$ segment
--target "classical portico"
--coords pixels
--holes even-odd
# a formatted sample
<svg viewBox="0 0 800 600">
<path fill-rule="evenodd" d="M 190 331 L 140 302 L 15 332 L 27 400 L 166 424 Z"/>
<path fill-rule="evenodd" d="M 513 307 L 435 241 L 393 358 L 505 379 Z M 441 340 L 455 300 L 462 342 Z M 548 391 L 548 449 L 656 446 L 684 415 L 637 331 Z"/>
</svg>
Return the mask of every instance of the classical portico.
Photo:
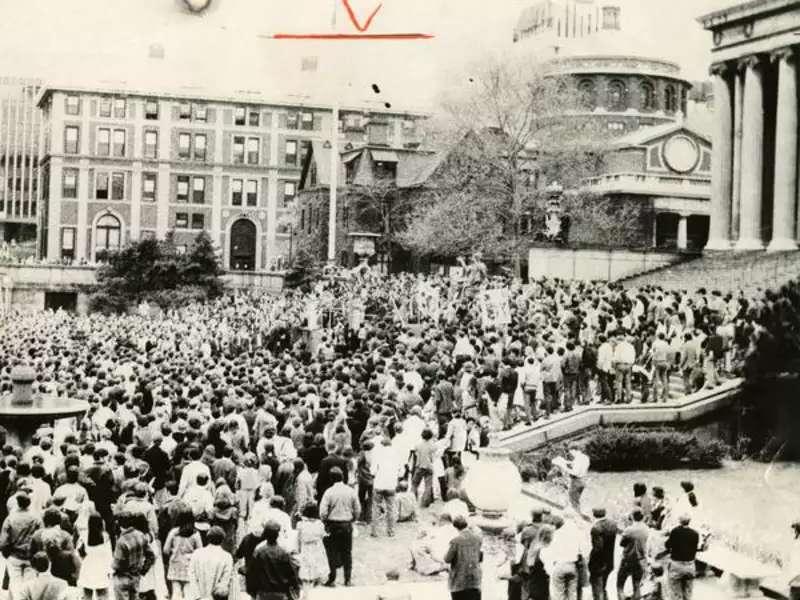
<svg viewBox="0 0 800 600">
<path fill-rule="evenodd" d="M 714 45 L 711 71 L 714 87 L 715 128 L 713 138 L 712 182 L 710 234 L 706 250 L 753 250 L 784 251 L 797 249 L 800 229 L 798 205 L 798 52 L 800 48 L 800 0 L 763 0 L 748 2 L 701 17 L 702 25 L 712 32 Z"/>
</svg>

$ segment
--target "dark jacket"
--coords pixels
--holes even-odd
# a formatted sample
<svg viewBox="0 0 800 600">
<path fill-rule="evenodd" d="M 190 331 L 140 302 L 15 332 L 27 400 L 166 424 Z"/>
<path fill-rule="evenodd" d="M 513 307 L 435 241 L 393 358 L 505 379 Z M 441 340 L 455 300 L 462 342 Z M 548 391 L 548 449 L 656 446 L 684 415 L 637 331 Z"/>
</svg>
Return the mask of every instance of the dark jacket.
<svg viewBox="0 0 800 600">
<path fill-rule="evenodd" d="M 298 575 L 299 565 L 296 558 L 277 545 L 269 545 L 265 543 L 257 547 L 252 560 L 248 565 L 246 571 L 246 588 L 251 597 L 258 599 L 298 597 L 301 585 Z"/>
<path fill-rule="evenodd" d="M 322 498 L 326 490 L 333 485 L 330 475 L 331 470 L 337 466 L 342 472 L 344 476 L 344 483 L 348 484 L 348 460 L 336 455 L 328 455 L 320 463 L 318 475 L 316 483 L 317 498 Z"/>
<path fill-rule="evenodd" d="M 611 520 L 607 518 L 601 518 L 592 527 L 590 532 L 592 548 L 590 554 L 588 565 L 590 573 L 610 573 L 614 568 L 614 557 L 615 545 L 618 528 L 616 524 Z"/>
<path fill-rule="evenodd" d="M 482 556 L 480 536 L 468 528 L 460 532 L 456 537 L 452 539 L 444 559 L 450 566 L 449 577 L 449 589 L 450 593 L 473 589 L 481 589 L 482 574 L 481 569 Z"/>
</svg>

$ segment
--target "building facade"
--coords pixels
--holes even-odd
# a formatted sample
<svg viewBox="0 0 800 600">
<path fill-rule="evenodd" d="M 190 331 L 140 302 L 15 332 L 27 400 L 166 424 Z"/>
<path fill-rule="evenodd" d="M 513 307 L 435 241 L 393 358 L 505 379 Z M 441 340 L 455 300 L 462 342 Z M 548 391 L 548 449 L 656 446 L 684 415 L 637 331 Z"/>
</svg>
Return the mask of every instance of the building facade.
<svg viewBox="0 0 800 600">
<path fill-rule="evenodd" d="M 660 126 L 644 128 L 618 139 L 606 154 L 604 174 L 587 180 L 586 189 L 621 203 L 626 201 L 631 206 L 637 206 L 646 215 L 652 248 L 658 250 L 701 251 L 708 240 L 712 155 L 711 140 L 703 134 L 676 123 Z"/>
<path fill-rule="evenodd" d="M 294 203 L 303 159 L 314 141 L 330 140 L 335 134 L 342 144 L 365 142 L 372 137 L 398 147 L 418 145 L 421 133 L 417 122 L 421 115 L 347 107 L 335 114 L 332 107 L 274 102 L 260 96 L 240 98 L 196 94 L 192 95 L 122 89 L 46 87 L 37 100 L 45 118 L 40 252 L 49 260 L 93 262 L 129 241 L 148 237 L 165 238 L 169 232 L 179 249 L 189 246 L 199 231 L 207 231 L 222 253 L 223 267 L 233 271 L 256 271 L 280 268 L 287 255 Z"/>
<path fill-rule="evenodd" d="M 800 30 L 800 0 L 759 0 L 739 4 L 701 17 L 700 22 L 713 36 L 711 73 L 714 85 L 714 156 L 711 204 L 711 234 L 706 248 L 710 250 L 758 250 L 783 251 L 796 249 L 800 231 L 798 216 L 798 89 L 797 54 Z"/>
<path fill-rule="evenodd" d="M 636 4 L 613 0 L 609 2 L 594 0 L 543 0 L 522 11 L 514 31 L 515 46 L 520 53 L 542 63 L 547 72 L 566 77 L 572 82 L 578 106 L 570 109 L 570 116 L 589 118 L 602 125 L 601 130 L 612 136 L 620 136 L 640 128 L 682 121 L 687 113 L 691 83 L 684 79 L 677 64 L 660 58 L 659 48 L 651 49 L 641 35 Z"/>
<path fill-rule="evenodd" d="M 42 123 L 43 114 L 35 104 L 42 82 L 32 79 L 6 77 L 0 79 L 0 243 L 14 243 L 16 252 L 21 256 L 35 254 L 37 229 L 38 209 L 41 197 L 39 165 L 41 158 L 43 128 Z"/>
</svg>

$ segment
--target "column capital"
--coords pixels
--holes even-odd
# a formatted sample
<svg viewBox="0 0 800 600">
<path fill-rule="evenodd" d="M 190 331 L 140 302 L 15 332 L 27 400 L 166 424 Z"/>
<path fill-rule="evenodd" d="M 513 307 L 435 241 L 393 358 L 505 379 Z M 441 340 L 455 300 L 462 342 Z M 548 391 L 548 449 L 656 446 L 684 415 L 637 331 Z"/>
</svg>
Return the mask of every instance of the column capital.
<svg viewBox="0 0 800 600">
<path fill-rule="evenodd" d="M 790 63 L 794 63 L 797 56 L 797 52 L 793 46 L 789 46 L 781 48 L 775 50 L 770 53 L 770 61 L 774 63 L 783 60 L 785 60 Z"/>
<path fill-rule="evenodd" d="M 728 62 L 719 62 L 717 63 L 712 63 L 709 69 L 709 75 L 725 78 L 733 72 L 732 64 Z"/>
<path fill-rule="evenodd" d="M 738 60 L 737 67 L 742 70 L 750 69 L 755 70 L 760 69 L 764 64 L 763 56 L 758 54 L 754 54 L 740 59 Z"/>
</svg>

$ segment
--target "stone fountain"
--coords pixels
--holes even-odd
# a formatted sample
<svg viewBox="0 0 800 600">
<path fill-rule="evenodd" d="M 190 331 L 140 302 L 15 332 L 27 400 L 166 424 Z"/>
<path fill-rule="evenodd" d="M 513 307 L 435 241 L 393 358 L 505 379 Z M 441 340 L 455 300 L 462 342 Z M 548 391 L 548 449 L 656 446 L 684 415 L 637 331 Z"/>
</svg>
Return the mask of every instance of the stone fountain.
<svg viewBox="0 0 800 600">
<path fill-rule="evenodd" d="M 471 503 L 475 505 L 478 514 L 474 521 L 482 530 L 493 533 L 501 532 L 514 524 L 508 514 L 512 500 L 521 493 L 522 480 L 517 467 L 510 461 L 510 450 L 491 446 L 479 449 L 480 458 L 468 469 L 464 483 L 464 488 Z"/>
<path fill-rule="evenodd" d="M 32 367 L 23 365 L 14 367 L 11 372 L 12 393 L 0 396 L 0 422 L 8 432 L 7 443 L 25 448 L 29 447 L 33 436 L 41 425 L 56 420 L 83 415 L 90 408 L 87 402 L 65 398 L 53 397 L 33 392 L 32 385 L 37 375 Z"/>
</svg>

